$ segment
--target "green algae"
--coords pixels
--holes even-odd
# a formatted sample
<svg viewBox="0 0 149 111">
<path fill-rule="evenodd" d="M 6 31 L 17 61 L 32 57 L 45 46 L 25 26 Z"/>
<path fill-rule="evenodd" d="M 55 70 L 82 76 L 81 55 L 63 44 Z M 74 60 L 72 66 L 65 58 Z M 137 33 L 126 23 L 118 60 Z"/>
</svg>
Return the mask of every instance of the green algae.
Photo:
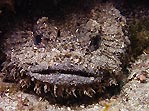
<svg viewBox="0 0 149 111">
<path fill-rule="evenodd" d="M 132 53 L 132 55 L 134 58 L 141 54 L 142 54 L 143 50 L 149 47 L 149 18 L 147 19 L 140 20 L 136 19 L 132 24 L 131 22 L 129 29 L 130 27 L 129 31 L 131 43 Z"/>
</svg>

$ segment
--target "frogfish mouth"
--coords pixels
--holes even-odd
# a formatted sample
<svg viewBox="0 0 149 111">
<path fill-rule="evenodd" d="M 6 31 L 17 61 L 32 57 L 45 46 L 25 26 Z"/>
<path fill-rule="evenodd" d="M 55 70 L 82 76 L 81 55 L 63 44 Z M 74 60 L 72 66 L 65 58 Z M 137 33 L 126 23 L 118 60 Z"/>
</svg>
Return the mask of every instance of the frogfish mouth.
<svg viewBox="0 0 149 111">
<path fill-rule="evenodd" d="M 4 80 L 10 80 L 15 82 L 19 85 L 21 89 L 28 91 L 32 90 L 37 94 L 43 96 L 62 100 L 66 99 L 87 97 L 90 98 L 95 97 L 95 95 L 100 95 L 104 94 L 107 89 L 111 87 L 117 87 L 120 81 L 123 74 L 123 67 L 125 63 L 127 56 L 127 50 L 129 43 L 128 37 L 123 34 L 122 28 L 125 24 L 125 18 L 121 15 L 119 11 L 112 6 L 100 6 L 96 7 L 90 12 L 89 16 L 84 15 L 80 14 L 74 15 L 76 14 L 69 15 L 65 22 L 58 21 L 51 21 L 46 17 L 42 17 L 37 20 L 31 28 L 17 28 L 17 25 L 15 30 L 5 34 L 5 42 L 3 42 L 4 49 L 3 52 L 7 55 L 6 60 L 3 64 L 3 68 L 2 71 L 5 76 Z"/>
</svg>

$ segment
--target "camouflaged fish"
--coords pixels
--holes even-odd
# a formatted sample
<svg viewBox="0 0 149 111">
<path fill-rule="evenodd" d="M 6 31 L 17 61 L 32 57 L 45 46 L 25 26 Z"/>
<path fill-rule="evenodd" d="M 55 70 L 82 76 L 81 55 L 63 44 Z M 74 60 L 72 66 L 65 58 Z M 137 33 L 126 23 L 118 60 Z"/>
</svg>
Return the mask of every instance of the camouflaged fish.
<svg viewBox="0 0 149 111">
<path fill-rule="evenodd" d="M 123 68 L 124 68 L 127 55 L 127 50 L 129 43 L 128 37 L 123 34 L 122 28 L 125 24 L 125 18 L 121 15 L 119 11 L 112 6 L 108 5 L 109 6 L 97 6 L 92 9 L 89 14 L 85 15 L 81 14 L 71 14 L 64 20 L 52 20 L 47 17 L 41 17 L 36 21 L 30 29 L 16 27 L 12 32 L 5 34 L 5 42 L 3 43 L 4 47 L 3 53 L 7 55 L 7 59 L 3 64 L 3 69 L 2 71 L 5 75 L 5 79 L 13 81 L 19 84 L 19 86 L 27 91 L 32 90 L 37 94 L 49 98 L 54 98 L 57 100 L 68 100 L 87 97 L 87 98 L 91 98 L 97 95 L 101 95 L 105 93 L 110 87 L 117 87 L 120 81 L 123 74 Z"/>
</svg>

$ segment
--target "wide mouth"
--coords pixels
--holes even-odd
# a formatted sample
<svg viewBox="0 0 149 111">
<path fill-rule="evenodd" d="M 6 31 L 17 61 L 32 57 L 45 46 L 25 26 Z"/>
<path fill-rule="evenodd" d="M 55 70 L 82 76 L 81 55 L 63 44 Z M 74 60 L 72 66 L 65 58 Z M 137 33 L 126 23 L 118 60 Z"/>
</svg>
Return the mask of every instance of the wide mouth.
<svg viewBox="0 0 149 111">
<path fill-rule="evenodd" d="M 47 66 L 49 67 L 37 65 L 36 66 L 32 66 L 30 70 L 26 74 L 38 80 L 50 83 L 51 84 L 62 85 L 67 84 L 69 87 L 69 85 L 73 86 L 72 85 L 76 86 L 80 84 L 84 85 L 87 84 L 99 83 L 101 82 L 108 77 L 109 79 L 111 74 L 107 70 L 103 69 L 101 69 L 96 72 L 93 69 L 92 71 L 88 69 L 83 69 L 78 66 L 71 66 L 60 64 L 59 65 L 53 66 Z"/>
<path fill-rule="evenodd" d="M 77 100 L 82 101 L 82 100 L 94 98 L 105 94 L 105 93 L 113 95 L 113 91 L 115 94 L 115 89 L 119 88 L 118 81 L 116 80 L 116 76 L 106 70 L 102 69 L 97 72 L 99 73 L 93 72 L 92 72 L 89 70 L 84 70 L 80 68 L 80 69 L 76 66 L 75 68 L 71 66 L 72 67 L 67 66 L 63 64 L 58 64 L 60 65 L 52 66 L 47 66 L 49 67 L 38 65 L 32 66 L 28 72 L 26 72 L 26 77 L 21 80 L 21 86 L 25 87 L 25 89 L 31 89 L 33 88 L 36 93 L 37 94 L 43 96 L 47 99 L 50 100 L 54 97 L 56 100 L 56 101 L 61 103 L 63 100 L 70 101 L 70 97 L 73 100 Z M 30 87 L 29 85 L 30 83 Z"/>
<path fill-rule="evenodd" d="M 59 64 L 58 65 L 48 66 L 40 65 L 32 66 L 30 70 L 32 73 L 38 73 L 43 75 L 48 74 L 62 74 L 60 73 L 65 74 L 76 75 L 86 77 L 102 77 L 104 75 L 109 73 L 106 69 L 102 69 L 101 67 L 101 69 L 97 71 L 96 69 L 96 71 L 92 69 L 87 69 L 80 67 L 82 66 L 72 65 L 67 64 L 69 65 Z"/>
</svg>

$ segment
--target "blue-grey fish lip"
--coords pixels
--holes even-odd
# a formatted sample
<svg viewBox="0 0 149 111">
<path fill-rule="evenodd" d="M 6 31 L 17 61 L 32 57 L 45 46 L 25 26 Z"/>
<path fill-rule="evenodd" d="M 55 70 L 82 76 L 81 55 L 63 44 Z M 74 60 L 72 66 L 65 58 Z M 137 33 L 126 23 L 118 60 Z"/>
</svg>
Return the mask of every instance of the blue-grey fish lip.
<svg viewBox="0 0 149 111">
<path fill-rule="evenodd" d="M 32 65 L 28 71 L 26 73 L 27 76 L 31 77 L 31 80 L 38 80 L 44 82 L 42 83 L 47 83 L 52 85 L 63 85 L 68 87 L 71 86 L 79 86 L 95 84 L 101 84 L 105 82 L 103 81 L 108 81 L 111 75 L 110 74 L 107 70 L 102 70 L 104 69 L 99 70 L 99 72 L 97 73 L 90 70 L 86 70 L 79 66 L 75 65 L 57 64 L 59 65 L 48 66 L 44 64 L 45 65 L 41 64 L 43 65 Z M 107 80 L 104 80 L 105 79 Z"/>
<path fill-rule="evenodd" d="M 29 70 L 28 71 L 28 72 L 33 73 L 37 73 L 41 75 L 48 75 L 52 74 L 55 75 L 53 74 L 58 75 L 62 74 L 65 75 L 73 75 L 75 78 L 75 76 L 86 77 L 98 78 L 96 77 L 104 78 L 102 77 L 106 75 L 110 73 L 105 69 L 102 69 L 94 71 L 95 70 L 91 69 L 83 68 L 82 66 L 69 64 L 59 64 L 51 66 L 50 66 L 43 64 L 45 65 L 41 64 L 43 65 L 38 64 L 40 65 L 35 65 L 31 66 Z"/>
<path fill-rule="evenodd" d="M 72 86 L 76 86 L 80 84 L 81 85 L 89 85 L 95 83 L 100 83 L 102 80 L 102 78 L 98 77 L 94 78 L 96 77 L 87 77 L 76 75 L 67 74 L 59 73 L 60 74 L 56 73 L 44 74 L 45 75 L 38 73 L 27 72 L 26 75 L 31 77 L 32 79 L 30 80 L 34 81 L 34 79 L 41 81 L 45 83 L 47 83 L 55 85 L 61 85 Z"/>
</svg>

